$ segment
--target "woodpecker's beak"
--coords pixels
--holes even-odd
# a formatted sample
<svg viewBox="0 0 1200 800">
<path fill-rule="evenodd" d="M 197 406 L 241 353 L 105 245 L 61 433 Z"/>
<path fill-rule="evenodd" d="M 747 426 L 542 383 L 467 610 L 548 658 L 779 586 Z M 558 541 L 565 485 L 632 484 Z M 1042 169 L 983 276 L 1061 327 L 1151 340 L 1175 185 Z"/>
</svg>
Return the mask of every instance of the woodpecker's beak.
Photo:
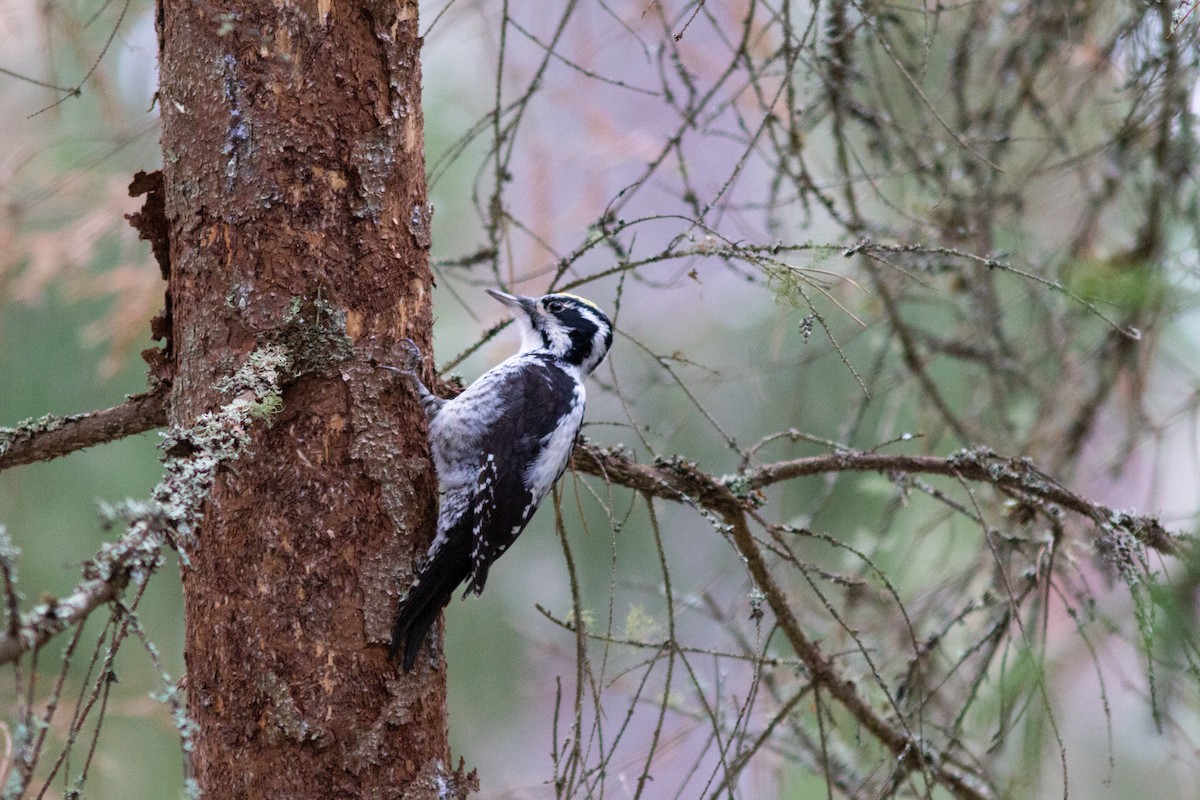
<svg viewBox="0 0 1200 800">
<path fill-rule="evenodd" d="M 485 291 L 494 298 L 515 312 L 519 311 L 524 313 L 526 316 L 531 317 L 535 314 L 537 301 L 535 298 L 517 295 L 510 295 L 500 291 L 488 288 Z"/>
</svg>

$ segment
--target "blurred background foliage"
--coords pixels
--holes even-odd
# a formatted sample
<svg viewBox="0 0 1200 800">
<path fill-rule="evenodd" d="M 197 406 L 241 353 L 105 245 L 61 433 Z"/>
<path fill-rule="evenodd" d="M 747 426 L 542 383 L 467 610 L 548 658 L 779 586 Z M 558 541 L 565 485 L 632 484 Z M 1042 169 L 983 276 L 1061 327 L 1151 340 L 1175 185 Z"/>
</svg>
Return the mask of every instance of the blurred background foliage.
<svg viewBox="0 0 1200 800">
<path fill-rule="evenodd" d="M 1192 531 L 1198 502 L 1196 254 L 1194 165 L 1195 26 L 1184 3 L 780 3 L 627 2 L 423 4 L 426 139 L 434 216 L 436 360 L 469 380 L 512 352 L 513 336 L 484 334 L 505 317 L 480 288 L 577 290 L 612 312 L 620 330 L 612 358 L 592 381 L 586 436 L 605 445 L 626 444 L 642 461 L 679 454 L 713 475 L 844 446 L 941 455 L 976 444 L 1033 461 L 1090 500 L 1159 515 L 1174 531 Z M 1194 566 L 1142 553 L 1132 579 L 1087 526 L 1063 522 L 1063 530 L 995 493 L 917 476 L 841 473 L 772 487 L 764 515 L 804 558 L 780 569 L 807 631 L 864 683 L 889 686 L 888 700 L 964 747 L 1007 796 L 1131 796 L 1192 797 L 1200 748 Z M 912 777 L 892 779 L 888 755 L 838 712 L 803 693 L 803 675 L 768 615 L 760 619 L 743 563 L 705 518 L 661 505 L 571 474 L 560 485 L 561 528 L 547 507 L 492 575 L 484 599 L 449 606 L 447 640 L 453 750 L 479 769 L 485 797 L 725 795 L 721 775 L 732 774 L 738 797 L 826 797 L 825 758 L 846 764 L 839 796 L 946 796 Z M 7 111 L 0 166 L 0 424 L 114 405 L 146 385 L 139 358 L 163 289 L 156 265 L 122 218 L 140 205 L 125 194 L 132 173 L 158 167 L 152 10 L 146 2 L 13 2 L 0 4 L 0 100 Z M 145 496 L 158 478 L 156 435 L 143 435 L 54 461 L 0 472 L 0 519 L 22 551 L 20 580 L 27 602 L 68 591 L 103 540 L 96 501 Z M 87 797 L 173 796 L 182 782 L 178 738 L 145 648 L 124 646 Z M 174 568 L 152 581 L 139 613 L 172 681 L 182 676 L 182 611 Z M 572 738 L 592 771 L 573 788 L 559 771 Z M 573 589 L 594 640 L 586 663 L 577 662 Z M 83 760 L 78 754 L 45 797 L 65 797 Z M 668 649 L 686 665 L 670 686 L 661 669 Z M 68 698 L 84 687 L 83 660 L 76 661 Z M 1030 576 L 1028 595 L 1006 581 Z M 17 707 L 11 682 L 0 702 Z M 591 699 L 572 709 L 577 686 Z"/>
</svg>

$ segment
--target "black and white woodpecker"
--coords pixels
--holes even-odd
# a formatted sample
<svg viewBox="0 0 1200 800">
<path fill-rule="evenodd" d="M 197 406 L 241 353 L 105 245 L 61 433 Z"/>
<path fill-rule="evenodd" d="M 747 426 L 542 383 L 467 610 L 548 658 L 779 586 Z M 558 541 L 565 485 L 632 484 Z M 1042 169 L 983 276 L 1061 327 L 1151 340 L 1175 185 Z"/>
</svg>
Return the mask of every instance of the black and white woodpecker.
<svg viewBox="0 0 1200 800">
<path fill-rule="evenodd" d="M 458 586 L 467 580 L 465 594 L 482 592 L 492 564 L 512 545 L 566 467 L 582 423 L 586 396 L 584 380 L 605 358 L 613 337 L 610 319 L 594 303 L 570 294 L 550 294 L 538 298 L 512 295 L 489 289 L 489 294 L 511 309 L 522 334 L 520 351 L 483 375 L 458 396 L 447 401 L 432 394 L 411 369 L 402 371 L 411 378 L 428 419 L 431 450 L 442 494 L 436 537 L 412 587 L 400 602 L 392 634 L 391 657 L 403 650 L 404 670 L 411 671 L 427 634 Z"/>
</svg>

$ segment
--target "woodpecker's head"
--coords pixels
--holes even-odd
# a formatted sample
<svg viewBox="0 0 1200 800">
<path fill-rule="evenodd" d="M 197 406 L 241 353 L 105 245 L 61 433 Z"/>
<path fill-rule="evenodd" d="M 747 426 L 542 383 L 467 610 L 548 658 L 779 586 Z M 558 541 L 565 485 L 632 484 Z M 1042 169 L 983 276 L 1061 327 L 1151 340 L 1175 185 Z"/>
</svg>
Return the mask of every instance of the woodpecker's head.
<svg viewBox="0 0 1200 800">
<path fill-rule="evenodd" d="M 605 313 L 588 300 L 569 294 L 551 294 L 536 298 L 510 295 L 496 290 L 488 289 L 488 293 L 511 309 L 522 332 L 521 352 L 546 351 L 579 368 L 583 375 L 587 375 L 602 361 L 611 345 L 613 336 L 611 322 Z"/>
</svg>

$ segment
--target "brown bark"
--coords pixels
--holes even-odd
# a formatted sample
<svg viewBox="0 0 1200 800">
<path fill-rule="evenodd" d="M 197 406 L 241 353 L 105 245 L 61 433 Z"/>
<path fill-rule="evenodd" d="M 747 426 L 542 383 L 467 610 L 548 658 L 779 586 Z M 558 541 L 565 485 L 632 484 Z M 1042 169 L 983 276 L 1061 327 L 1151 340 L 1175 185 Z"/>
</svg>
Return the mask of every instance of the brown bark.
<svg viewBox="0 0 1200 800">
<path fill-rule="evenodd" d="M 436 494 L 419 405 L 371 362 L 388 360 L 399 337 L 410 337 L 429 353 L 430 325 L 429 215 L 425 189 L 416 2 L 298 3 L 161 0 L 158 10 L 166 213 L 169 222 L 173 343 L 177 361 L 169 419 L 182 426 L 227 400 L 215 385 L 300 307 L 319 309 L 353 341 L 354 356 L 305 374 L 285 389 L 282 412 L 254 432 L 253 451 L 220 476 L 209 499 L 203 524 L 184 570 L 188 711 L 196 726 L 193 774 L 205 798 L 280 797 L 436 797 L 439 780 L 450 783 L 443 670 L 426 667 L 404 677 L 386 659 L 389 626 L 402 576 L 432 536 Z"/>
</svg>

